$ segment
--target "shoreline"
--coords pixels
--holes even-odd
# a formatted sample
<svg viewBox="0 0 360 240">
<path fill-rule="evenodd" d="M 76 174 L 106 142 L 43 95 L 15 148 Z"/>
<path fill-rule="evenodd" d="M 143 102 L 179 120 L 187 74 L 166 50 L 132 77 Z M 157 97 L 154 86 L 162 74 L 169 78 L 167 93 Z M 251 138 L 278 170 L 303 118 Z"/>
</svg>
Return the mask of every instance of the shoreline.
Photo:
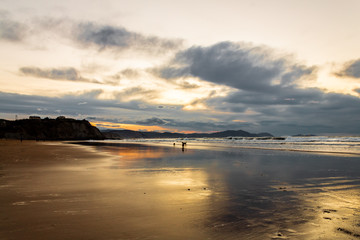
<svg viewBox="0 0 360 240">
<path fill-rule="evenodd" d="M 236 146 L 228 144 L 222 143 L 210 143 L 192 142 L 188 142 L 186 148 L 212 150 L 236 149 L 247 149 L 266 150 L 273 151 L 292 152 L 307 153 L 314 154 L 337 155 L 341 156 L 358 157 L 360 156 L 360 153 L 354 152 L 329 151 L 314 150 L 300 149 L 286 149 L 282 148 L 260 147 L 246 146 L 236 145 Z M 139 144 L 155 146 L 174 147 L 171 142 L 156 142 L 156 140 L 152 141 L 154 142 L 148 141 L 139 141 L 117 140 L 103 140 L 102 142 L 93 140 L 88 142 L 97 142 L 107 144 L 111 143 L 118 144 Z M 179 143 L 174 146 L 178 147 L 180 145 Z"/>
</svg>

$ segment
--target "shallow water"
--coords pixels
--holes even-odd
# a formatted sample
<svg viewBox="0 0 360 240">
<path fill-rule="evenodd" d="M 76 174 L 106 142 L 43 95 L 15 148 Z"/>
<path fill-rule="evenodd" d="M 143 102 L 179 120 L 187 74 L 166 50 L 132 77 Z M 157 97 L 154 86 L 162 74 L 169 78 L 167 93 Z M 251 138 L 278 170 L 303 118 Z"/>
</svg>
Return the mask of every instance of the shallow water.
<svg viewBox="0 0 360 240">
<path fill-rule="evenodd" d="M 54 156 L 67 161 L 52 163 L 45 162 L 40 165 L 30 165 L 31 159 L 25 162 L 26 166 L 21 162 L 14 165 L 2 164 L 4 175 L 1 179 L 1 187 L 11 199 L 1 201 L 1 207 L 6 209 L 6 213 L 1 220 L 0 239 L 37 239 L 41 238 L 48 239 L 360 239 L 360 157 L 349 155 L 338 155 L 237 148 L 218 148 L 217 150 L 192 148 L 191 144 L 183 149 L 179 146 L 159 146 L 122 143 L 94 142 L 84 142 L 79 150 L 92 150 L 84 157 L 76 156 L 74 149 L 66 157 L 62 151 Z M 100 153 L 109 157 L 88 157 Z"/>
<path fill-rule="evenodd" d="M 108 142 L 118 143 L 131 141 L 141 143 L 161 144 L 168 145 L 171 143 L 175 142 L 180 145 L 184 141 L 191 144 L 192 148 L 196 147 L 213 149 L 226 147 L 241 148 L 268 149 L 277 150 L 310 152 L 335 153 L 360 155 L 360 137 L 348 136 L 320 136 L 298 137 L 293 137 L 289 136 L 287 137 L 235 137 L 213 138 L 205 138 L 163 139 L 145 139 L 105 140 Z"/>
</svg>

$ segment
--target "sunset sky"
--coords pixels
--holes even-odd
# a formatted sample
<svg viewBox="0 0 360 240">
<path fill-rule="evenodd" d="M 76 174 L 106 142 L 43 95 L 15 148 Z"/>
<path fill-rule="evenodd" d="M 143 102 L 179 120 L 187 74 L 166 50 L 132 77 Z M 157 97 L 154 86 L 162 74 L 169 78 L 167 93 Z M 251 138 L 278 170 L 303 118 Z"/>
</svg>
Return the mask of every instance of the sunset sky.
<svg viewBox="0 0 360 240">
<path fill-rule="evenodd" d="M 59 1 L 37 0 L 0 0 L 0 118 L 8 119 L 23 118 L 33 115 L 55 117 L 61 115 L 78 119 L 87 119 L 101 128 L 188 132 L 208 132 L 240 129 L 251 132 L 269 132 L 275 135 L 311 134 L 329 134 L 360 135 L 360 0 L 183 0 L 179 1 L 157 0 L 150 1 L 140 0 L 125 1 L 121 0 L 65 0 Z"/>
</svg>

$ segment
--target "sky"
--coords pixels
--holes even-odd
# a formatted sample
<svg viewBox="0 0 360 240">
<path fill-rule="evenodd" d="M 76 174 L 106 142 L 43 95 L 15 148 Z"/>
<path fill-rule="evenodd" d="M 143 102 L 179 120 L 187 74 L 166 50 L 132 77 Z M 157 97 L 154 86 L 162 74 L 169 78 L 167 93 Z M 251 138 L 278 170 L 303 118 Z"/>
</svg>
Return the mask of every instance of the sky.
<svg viewBox="0 0 360 240">
<path fill-rule="evenodd" d="M 26 118 L 31 115 L 46 117 L 64 116 L 79 119 L 87 119 L 99 128 L 126 129 L 147 131 L 196 132 L 210 132 L 240 129 L 255 133 L 268 132 L 278 136 L 301 134 L 336 135 L 360 135 L 360 13 L 360 0 L 183 0 L 179 1 L 157 0 L 100 0 L 65 0 L 59 1 L 37 0 L 0 0 L 0 118 L 7 119 Z"/>
</svg>

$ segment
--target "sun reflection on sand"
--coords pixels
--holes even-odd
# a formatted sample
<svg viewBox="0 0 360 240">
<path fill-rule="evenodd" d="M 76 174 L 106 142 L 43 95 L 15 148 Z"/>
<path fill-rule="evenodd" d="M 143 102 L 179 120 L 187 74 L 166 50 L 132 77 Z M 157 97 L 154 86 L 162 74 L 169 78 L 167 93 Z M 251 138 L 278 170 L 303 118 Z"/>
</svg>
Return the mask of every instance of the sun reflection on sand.
<svg viewBox="0 0 360 240">
<path fill-rule="evenodd" d="M 111 151 L 115 154 L 123 158 L 125 159 L 123 160 L 128 160 L 147 159 L 154 159 L 163 157 L 166 153 L 165 151 L 155 151 L 150 148 L 146 148 L 130 149 L 124 148 L 120 150 L 111 148 L 107 148 L 106 150 Z"/>
<path fill-rule="evenodd" d="M 114 192 L 118 192 L 122 196 L 116 197 L 108 197 L 102 200 L 102 205 L 110 205 L 114 207 L 114 212 L 125 217 L 121 222 L 122 227 L 126 229 L 132 229 L 143 232 L 150 231 L 152 236 L 158 235 L 162 236 L 166 235 L 171 239 L 179 239 L 179 235 L 186 239 L 193 236 L 197 236 L 196 239 L 204 239 L 208 238 L 206 231 L 199 226 L 203 226 L 203 219 L 206 219 L 210 203 L 209 199 L 213 193 L 208 182 L 209 177 L 207 172 L 203 168 L 193 167 L 186 167 L 181 164 L 187 161 L 179 162 L 179 166 L 174 166 L 166 163 L 174 156 L 175 159 L 181 156 L 187 156 L 182 152 L 180 148 L 154 147 L 134 144 L 130 146 L 123 145 L 121 146 L 101 146 L 99 149 L 115 156 L 109 168 L 97 170 L 93 177 L 97 181 L 96 185 L 101 186 L 105 188 L 106 184 L 111 183 L 107 188 L 112 188 Z M 135 223 L 136 219 L 142 219 L 141 223 Z M 122 194 L 125 193 L 126 197 Z"/>
</svg>

